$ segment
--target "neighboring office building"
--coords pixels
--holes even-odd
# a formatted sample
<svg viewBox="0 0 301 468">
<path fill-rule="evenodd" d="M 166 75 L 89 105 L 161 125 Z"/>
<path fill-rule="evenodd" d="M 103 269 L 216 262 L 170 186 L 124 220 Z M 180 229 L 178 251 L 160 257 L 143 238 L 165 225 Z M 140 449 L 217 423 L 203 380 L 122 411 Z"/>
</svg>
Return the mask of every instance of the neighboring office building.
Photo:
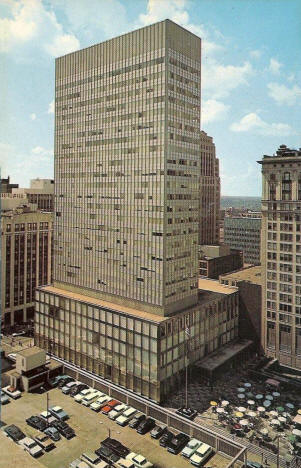
<svg viewBox="0 0 301 468">
<path fill-rule="evenodd" d="M 40 285 L 47 284 L 51 281 L 51 259 L 52 237 L 52 214 L 38 211 L 36 205 L 28 204 L 24 195 L 2 194 L 1 199 L 1 280 L 2 326 L 10 327 L 17 323 L 24 322 L 34 318 L 34 308 L 35 288 Z"/>
<path fill-rule="evenodd" d="M 237 289 L 223 288 L 215 320 L 211 323 L 209 308 L 203 301 L 198 285 L 199 190 L 200 122 L 200 74 L 201 42 L 199 38 L 169 20 L 161 22 L 57 59 L 56 63 L 55 232 L 55 264 L 53 285 L 39 288 L 36 293 L 35 339 L 37 344 L 62 357 L 156 401 L 162 400 L 182 374 L 185 367 L 185 330 L 189 329 L 190 362 L 199 359 L 203 354 L 237 337 Z"/>
<path fill-rule="evenodd" d="M 219 161 L 216 157 L 215 150 L 215 145 L 213 142 L 213 138 L 209 136 L 203 131 L 200 131 L 200 138 L 201 153 L 200 162 L 200 171 L 201 175 L 200 180 L 200 226 L 199 245 L 218 245 L 220 240 L 220 228 L 219 224 L 220 210 L 220 188 L 219 165 Z"/>
<path fill-rule="evenodd" d="M 239 337 L 247 339 L 252 339 L 256 344 L 258 349 L 260 349 L 261 337 L 262 293 L 262 266 L 254 266 L 245 268 L 220 276 L 219 280 L 221 284 L 225 285 L 238 287 L 239 293 Z"/>
<path fill-rule="evenodd" d="M 244 262 L 248 264 L 259 265 L 260 263 L 260 240 L 261 218 L 240 217 L 225 217 L 224 222 L 224 242 L 233 249 L 237 249 L 243 251 L 244 257 Z"/>
<path fill-rule="evenodd" d="M 0 193 L 12 193 L 12 189 L 18 188 L 20 186 L 17 184 L 11 184 L 10 181 L 10 176 L 6 177 L 8 178 L 4 178 L 0 179 Z"/>
<path fill-rule="evenodd" d="M 206 246 L 202 245 L 204 246 L 200 246 L 200 258 L 199 262 L 200 268 L 200 275 L 213 279 L 218 279 L 220 275 L 226 273 L 231 272 L 240 268 L 243 266 L 243 255 L 241 251 L 232 249 L 227 245 L 211 246 L 213 245 Z"/>
<path fill-rule="evenodd" d="M 17 188 L 12 190 L 12 194 L 25 194 L 27 198 L 29 203 L 33 203 L 37 204 L 38 209 L 44 211 L 54 211 L 54 180 L 50 179 L 42 179 L 38 178 L 30 180 L 30 188 Z"/>
<path fill-rule="evenodd" d="M 280 364 L 300 370 L 301 366 L 301 150 L 288 149 L 285 145 L 281 145 L 274 156 L 264 155 L 260 163 L 262 167 L 263 188 L 262 199 L 262 251 L 263 285 L 262 344 L 267 355 L 278 359 Z"/>
</svg>

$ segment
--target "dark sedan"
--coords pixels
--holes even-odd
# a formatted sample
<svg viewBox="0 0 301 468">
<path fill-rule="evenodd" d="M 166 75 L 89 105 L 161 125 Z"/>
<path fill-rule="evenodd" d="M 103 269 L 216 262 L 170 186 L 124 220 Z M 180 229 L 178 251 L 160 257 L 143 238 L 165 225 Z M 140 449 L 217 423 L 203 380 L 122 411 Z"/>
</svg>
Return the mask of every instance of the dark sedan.
<svg viewBox="0 0 301 468">
<path fill-rule="evenodd" d="M 145 419 L 147 420 L 142 421 L 139 425 L 137 429 L 137 433 L 145 435 L 143 434 L 145 434 L 154 428 L 156 424 L 154 419 L 150 418 Z"/>
<path fill-rule="evenodd" d="M 51 426 L 57 429 L 61 435 L 63 435 L 66 439 L 70 439 L 75 436 L 75 432 L 68 424 L 63 421 L 59 420 L 51 422 Z"/>
<path fill-rule="evenodd" d="M 47 425 L 46 423 L 41 417 L 37 416 L 32 416 L 26 419 L 26 423 L 30 426 L 38 430 L 43 431 L 46 429 Z"/>
<path fill-rule="evenodd" d="M 110 462 L 116 463 L 120 458 L 120 456 L 116 455 L 111 449 L 107 447 L 102 445 L 99 449 L 95 450 L 96 455 L 98 455 L 102 459 L 108 463 L 112 463 Z"/>
<path fill-rule="evenodd" d="M 125 458 L 130 452 L 130 450 L 120 442 L 118 440 L 107 437 L 102 443 L 101 441 L 101 445 L 106 447 L 110 449 L 117 455 L 121 458 Z"/>
<path fill-rule="evenodd" d="M 9 437 L 16 442 L 17 442 L 26 437 L 24 433 L 20 430 L 20 428 L 14 425 L 10 425 L 5 428 L 4 431 L 8 436 Z"/>
<path fill-rule="evenodd" d="M 83 390 L 90 388 L 87 386 L 89 385 L 83 384 L 79 384 L 73 387 L 72 388 L 69 394 L 72 397 L 76 396 L 79 393 Z"/>
<path fill-rule="evenodd" d="M 155 439 L 159 439 L 167 430 L 167 426 L 163 426 L 157 425 L 152 429 L 150 433 L 151 437 Z"/>
<path fill-rule="evenodd" d="M 138 414 L 140 415 L 136 415 L 131 421 L 130 420 L 129 427 L 136 429 L 139 425 L 140 423 L 146 419 L 146 416 L 143 414 Z"/>
<path fill-rule="evenodd" d="M 167 446 L 172 439 L 174 438 L 174 434 L 170 431 L 167 431 L 161 438 L 159 442 L 160 446 L 164 447 L 168 447 Z"/>
</svg>

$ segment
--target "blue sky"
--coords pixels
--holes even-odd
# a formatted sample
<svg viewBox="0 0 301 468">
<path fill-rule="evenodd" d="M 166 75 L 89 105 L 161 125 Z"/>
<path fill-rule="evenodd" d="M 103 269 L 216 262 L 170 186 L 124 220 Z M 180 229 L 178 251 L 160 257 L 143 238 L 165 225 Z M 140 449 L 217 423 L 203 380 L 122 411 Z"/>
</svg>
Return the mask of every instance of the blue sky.
<svg viewBox="0 0 301 468">
<path fill-rule="evenodd" d="M 27 187 L 31 177 L 53 177 L 53 140 L 54 58 L 168 17 L 203 38 L 202 95 L 202 129 L 214 138 L 221 165 L 222 195 L 261 195 L 261 179 L 259 166 L 256 162 L 264 154 L 272 154 L 281 143 L 297 148 L 301 146 L 301 0 L 43 0 L 0 0 L 0 50 L 2 69 L 0 86 L 1 92 L 0 154 L 2 176 L 10 175 L 13 181 Z"/>
</svg>

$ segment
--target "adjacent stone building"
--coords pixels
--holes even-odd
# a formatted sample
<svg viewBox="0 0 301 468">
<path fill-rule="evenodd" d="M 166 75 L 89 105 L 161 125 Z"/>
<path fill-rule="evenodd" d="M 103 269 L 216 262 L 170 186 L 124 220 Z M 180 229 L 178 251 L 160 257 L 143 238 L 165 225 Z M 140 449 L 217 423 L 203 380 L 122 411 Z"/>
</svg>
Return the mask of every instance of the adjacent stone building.
<svg viewBox="0 0 301 468">
<path fill-rule="evenodd" d="M 38 178 L 30 180 L 30 188 L 13 188 L 12 191 L 13 194 L 24 194 L 28 200 L 29 203 L 37 204 L 38 210 L 44 211 L 53 212 L 54 206 L 54 179 L 42 179 Z"/>
<path fill-rule="evenodd" d="M 297 150 L 281 145 L 273 156 L 264 155 L 259 163 L 262 167 L 262 226 L 261 233 L 262 251 L 261 258 L 263 279 L 262 326 L 262 344 L 267 355 L 278 359 L 280 364 L 300 370 L 301 366 L 301 149 Z"/>
<path fill-rule="evenodd" d="M 200 258 L 199 262 L 200 268 L 200 276 L 204 276 L 213 279 L 218 279 L 220 275 L 239 269 L 243 266 L 243 254 L 241 251 L 233 249 L 226 245 L 214 246 L 210 245 L 208 246 L 202 245 L 204 246 L 200 246 Z"/>
</svg>

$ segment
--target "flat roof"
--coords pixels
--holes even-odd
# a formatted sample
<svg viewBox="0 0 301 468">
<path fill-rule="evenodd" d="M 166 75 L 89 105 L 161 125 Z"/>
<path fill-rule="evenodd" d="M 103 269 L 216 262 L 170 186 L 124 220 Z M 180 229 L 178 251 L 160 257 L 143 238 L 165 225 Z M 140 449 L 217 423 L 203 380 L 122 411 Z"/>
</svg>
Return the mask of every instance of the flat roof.
<svg viewBox="0 0 301 468">
<path fill-rule="evenodd" d="M 262 267 L 260 266 L 253 266 L 251 267 L 243 268 L 239 270 L 226 274 L 220 275 L 221 280 L 222 279 L 230 279 L 240 281 L 247 281 L 255 284 L 262 285 Z"/>
<path fill-rule="evenodd" d="M 17 352 L 16 354 L 18 354 L 24 357 L 28 357 L 32 356 L 36 354 L 38 354 L 43 351 L 44 352 L 45 352 L 44 350 L 36 346 L 33 346 Z"/>
<path fill-rule="evenodd" d="M 225 295 L 229 295 L 234 293 L 238 291 L 238 287 L 232 286 L 231 287 L 220 284 L 219 281 L 201 277 L 198 281 L 198 286 L 199 290 L 222 294 Z"/>
<path fill-rule="evenodd" d="M 54 287 L 55 286 L 46 286 L 39 288 L 41 291 L 56 294 L 67 298 L 84 302 L 92 304 L 98 306 L 110 309 L 110 310 L 120 312 L 137 317 L 143 319 L 159 323 L 164 321 L 170 319 L 170 316 L 162 316 L 137 309 L 118 304 L 105 301 L 88 296 Z"/>
<path fill-rule="evenodd" d="M 210 355 L 204 358 L 195 365 L 200 368 L 213 371 L 219 367 L 230 359 L 245 349 L 253 343 L 252 340 L 242 339 L 236 342 L 228 344 L 222 348 L 220 348 Z"/>
</svg>

